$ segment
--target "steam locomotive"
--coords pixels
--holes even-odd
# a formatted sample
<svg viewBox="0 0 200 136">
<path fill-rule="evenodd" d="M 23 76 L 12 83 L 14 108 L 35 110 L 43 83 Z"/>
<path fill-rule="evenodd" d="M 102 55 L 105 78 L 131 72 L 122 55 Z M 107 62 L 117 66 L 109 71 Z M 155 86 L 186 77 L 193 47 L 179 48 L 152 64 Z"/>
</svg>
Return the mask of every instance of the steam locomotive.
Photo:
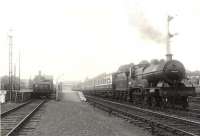
<svg viewBox="0 0 200 136">
<path fill-rule="evenodd" d="M 41 75 L 41 72 L 38 72 L 40 73 L 36 76 L 35 77 L 33 81 L 33 94 L 32 92 L 33 97 L 38 98 L 43 97 L 50 98 L 51 95 L 55 92 L 54 89 L 53 78 L 49 76 L 47 76 Z"/>
<path fill-rule="evenodd" d="M 83 91 L 84 94 L 88 95 L 92 95 L 114 99 L 127 101 L 132 102 L 136 104 L 141 104 L 145 106 L 156 107 L 174 107 L 176 106 L 186 108 L 188 107 L 188 96 L 195 96 L 195 87 L 187 83 L 186 72 L 184 66 L 180 61 L 174 60 L 168 60 L 157 63 L 145 64 L 141 64 L 129 66 L 127 70 L 108 74 L 103 74 L 91 79 L 87 79 L 87 80 L 74 86 L 72 90 L 79 91 Z"/>
</svg>

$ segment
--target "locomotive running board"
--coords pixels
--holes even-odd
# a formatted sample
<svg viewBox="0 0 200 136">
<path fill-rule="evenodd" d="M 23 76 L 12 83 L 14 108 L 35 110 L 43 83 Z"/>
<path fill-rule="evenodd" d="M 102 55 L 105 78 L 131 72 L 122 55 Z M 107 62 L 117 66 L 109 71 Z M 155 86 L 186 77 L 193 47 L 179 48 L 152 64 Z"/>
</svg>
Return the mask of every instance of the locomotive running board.
<svg viewBox="0 0 200 136">
<path fill-rule="evenodd" d="M 169 87 L 161 87 L 159 90 L 160 97 L 161 96 L 178 96 L 176 95 L 181 96 L 196 96 L 195 87 L 181 87 L 177 88 Z"/>
</svg>

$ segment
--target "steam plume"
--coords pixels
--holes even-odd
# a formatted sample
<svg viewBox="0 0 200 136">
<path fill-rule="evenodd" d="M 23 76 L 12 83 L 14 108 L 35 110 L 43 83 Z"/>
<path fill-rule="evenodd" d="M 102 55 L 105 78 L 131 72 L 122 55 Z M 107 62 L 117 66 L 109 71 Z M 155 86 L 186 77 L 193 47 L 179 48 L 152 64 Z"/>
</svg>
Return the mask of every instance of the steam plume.
<svg viewBox="0 0 200 136">
<path fill-rule="evenodd" d="M 151 40 L 157 43 L 163 44 L 163 42 L 164 44 L 166 40 L 166 36 L 163 31 L 162 33 L 159 29 L 159 28 L 152 24 L 152 22 L 151 22 L 146 18 L 142 12 L 133 12 L 135 13 L 131 14 L 130 19 L 130 24 L 134 26 L 135 28 L 139 30 L 139 34 L 140 33 L 142 38 L 145 39 Z"/>
</svg>

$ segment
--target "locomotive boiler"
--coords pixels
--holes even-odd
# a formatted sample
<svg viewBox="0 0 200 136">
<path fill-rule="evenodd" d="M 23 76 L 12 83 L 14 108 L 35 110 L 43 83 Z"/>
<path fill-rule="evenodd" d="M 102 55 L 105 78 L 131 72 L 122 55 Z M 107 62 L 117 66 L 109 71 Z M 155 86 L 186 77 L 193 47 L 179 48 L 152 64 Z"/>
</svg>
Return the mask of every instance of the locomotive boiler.
<svg viewBox="0 0 200 136">
<path fill-rule="evenodd" d="M 155 84 L 159 82 L 160 81 L 164 81 L 170 84 L 174 84 L 175 82 L 179 82 L 183 79 L 184 79 L 186 75 L 185 74 L 185 69 L 182 63 L 178 61 L 174 60 L 172 60 L 170 61 L 162 62 L 158 64 L 150 64 L 150 66 L 146 67 L 145 66 L 140 68 L 135 71 L 136 77 L 140 78 L 141 77 L 148 80 L 149 83 L 153 83 Z M 143 70 L 140 70 L 141 69 Z"/>
</svg>

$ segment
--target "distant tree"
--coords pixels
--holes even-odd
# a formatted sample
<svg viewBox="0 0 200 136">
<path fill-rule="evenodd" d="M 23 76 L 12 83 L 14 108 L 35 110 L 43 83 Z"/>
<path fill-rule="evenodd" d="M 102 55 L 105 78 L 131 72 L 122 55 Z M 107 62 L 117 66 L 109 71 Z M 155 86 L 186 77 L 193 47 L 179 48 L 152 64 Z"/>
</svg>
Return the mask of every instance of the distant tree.
<svg viewBox="0 0 200 136">
<path fill-rule="evenodd" d="M 9 90 L 9 77 L 8 76 L 4 76 L 2 77 L 1 78 L 1 89 L 5 90 Z"/>
<path fill-rule="evenodd" d="M 155 59 L 152 59 L 150 63 L 155 65 L 158 64 L 159 64 L 159 60 Z"/>
<path fill-rule="evenodd" d="M 9 90 L 10 88 L 9 81 L 9 77 L 7 76 L 3 76 L 1 79 L 1 89 L 5 90 Z M 12 82 L 14 91 L 15 90 L 19 88 L 19 78 L 17 77 L 12 76 Z"/>
<path fill-rule="evenodd" d="M 142 62 L 141 60 L 139 64 L 148 64 L 150 63 L 146 60 L 142 60 Z"/>
<path fill-rule="evenodd" d="M 164 63 L 166 61 L 164 59 L 160 59 L 160 62 L 158 63 Z"/>
<path fill-rule="evenodd" d="M 200 76 L 200 71 L 194 71 L 193 73 L 195 74 L 193 75 Z"/>
<path fill-rule="evenodd" d="M 187 75 L 190 76 L 200 76 L 200 71 L 192 71 L 186 70 Z"/>
<path fill-rule="evenodd" d="M 143 60 L 137 65 L 144 67 L 151 65 L 150 64 L 147 60 Z"/>
</svg>

